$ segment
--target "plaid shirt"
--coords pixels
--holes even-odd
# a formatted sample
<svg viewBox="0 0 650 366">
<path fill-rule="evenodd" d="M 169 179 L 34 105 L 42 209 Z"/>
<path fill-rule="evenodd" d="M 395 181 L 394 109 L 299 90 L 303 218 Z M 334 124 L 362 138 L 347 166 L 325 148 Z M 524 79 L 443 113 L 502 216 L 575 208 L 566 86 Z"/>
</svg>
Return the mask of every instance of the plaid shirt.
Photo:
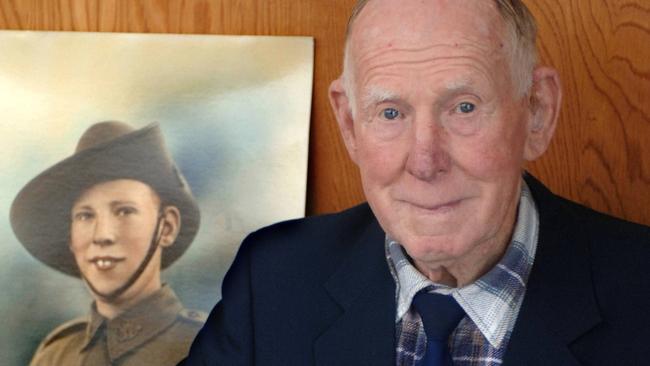
<svg viewBox="0 0 650 366">
<path fill-rule="evenodd" d="M 500 262 L 488 272 L 473 283 L 461 288 L 453 288 L 431 282 L 410 263 L 400 244 L 388 236 L 385 241 L 387 261 L 397 286 L 396 297 L 397 304 L 396 325 L 397 346 L 396 353 L 398 366 L 414 366 L 425 354 L 426 338 L 420 317 L 411 306 L 412 299 L 419 290 L 426 289 L 430 292 L 452 295 L 464 310 L 466 314 L 450 337 L 449 343 L 454 365 L 488 366 L 501 364 L 525 293 L 528 276 L 533 263 L 537 245 L 539 219 L 531 194 L 526 184 L 522 182 L 522 187 L 516 224 L 511 242 Z"/>
</svg>

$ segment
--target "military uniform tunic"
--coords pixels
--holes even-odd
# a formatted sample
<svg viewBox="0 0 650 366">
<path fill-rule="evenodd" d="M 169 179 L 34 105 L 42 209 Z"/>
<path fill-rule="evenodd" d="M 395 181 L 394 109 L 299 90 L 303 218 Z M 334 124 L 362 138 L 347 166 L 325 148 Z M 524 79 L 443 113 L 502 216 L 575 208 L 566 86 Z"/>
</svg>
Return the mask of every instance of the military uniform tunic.
<svg viewBox="0 0 650 366">
<path fill-rule="evenodd" d="M 195 336 L 205 321 L 206 315 L 200 312 L 185 310 L 173 291 L 169 286 L 163 286 L 160 290 L 113 319 L 106 319 L 98 313 L 93 305 L 89 316 L 70 321 L 58 327 L 45 338 L 38 348 L 31 362 L 31 366 L 100 366 L 109 365 L 113 366 L 150 365 L 162 366 L 167 365 L 175 365 L 185 357 Z"/>
</svg>

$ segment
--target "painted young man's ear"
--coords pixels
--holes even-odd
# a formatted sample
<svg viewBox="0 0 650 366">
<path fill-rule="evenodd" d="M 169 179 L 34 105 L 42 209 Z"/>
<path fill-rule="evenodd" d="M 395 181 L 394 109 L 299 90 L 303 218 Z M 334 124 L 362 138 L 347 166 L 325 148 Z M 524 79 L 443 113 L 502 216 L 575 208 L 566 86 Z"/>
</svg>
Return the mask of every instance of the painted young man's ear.
<svg viewBox="0 0 650 366">
<path fill-rule="evenodd" d="M 174 244 L 178 235 L 180 231 L 181 223 L 181 217 L 180 212 L 177 207 L 173 206 L 165 206 L 162 212 L 162 218 L 160 224 L 160 240 L 159 245 L 162 247 L 168 247 Z"/>
<path fill-rule="evenodd" d="M 539 158 L 547 149 L 553 136 L 556 126 L 562 99 L 562 90 L 558 72 L 555 69 L 547 67 L 539 67 L 534 70 L 533 77 L 533 84 L 530 99 L 530 105 L 531 113 L 529 122 L 525 147 L 524 158 L 529 161 Z"/>
<path fill-rule="evenodd" d="M 347 94 L 341 78 L 333 81 L 329 88 L 329 99 L 347 150 L 351 159 L 356 163 L 356 138 L 354 128 L 353 118 L 350 99 Z"/>
</svg>

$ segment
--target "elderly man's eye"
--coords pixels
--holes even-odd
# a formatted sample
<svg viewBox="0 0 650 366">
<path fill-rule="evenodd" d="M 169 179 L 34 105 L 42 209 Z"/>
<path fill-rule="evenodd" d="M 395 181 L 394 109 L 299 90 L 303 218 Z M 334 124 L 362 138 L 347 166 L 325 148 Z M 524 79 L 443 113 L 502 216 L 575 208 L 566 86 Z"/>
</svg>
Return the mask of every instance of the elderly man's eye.
<svg viewBox="0 0 650 366">
<path fill-rule="evenodd" d="M 384 118 L 388 120 L 393 120 L 399 117 L 400 116 L 400 112 L 394 108 L 385 108 L 382 113 Z"/>
<path fill-rule="evenodd" d="M 470 113 L 474 111 L 476 107 L 473 103 L 467 102 L 461 102 L 457 107 L 457 111 L 464 114 Z"/>
</svg>

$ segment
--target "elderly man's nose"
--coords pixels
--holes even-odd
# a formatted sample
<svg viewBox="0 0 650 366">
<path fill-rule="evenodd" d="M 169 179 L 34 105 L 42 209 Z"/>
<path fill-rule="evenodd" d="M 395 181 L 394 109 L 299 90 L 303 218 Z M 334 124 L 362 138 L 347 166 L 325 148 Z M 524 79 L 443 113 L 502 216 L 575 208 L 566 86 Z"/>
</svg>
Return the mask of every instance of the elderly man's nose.
<svg viewBox="0 0 650 366">
<path fill-rule="evenodd" d="M 448 171 L 451 165 L 451 160 L 445 146 L 446 132 L 438 123 L 426 121 L 426 122 L 417 124 L 413 132 L 413 143 L 408 158 L 406 167 L 410 174 L 421 180 L 431 180 Z"/>
<path fill-rule="evenodd" d="M 95 222 L 93 237 L 93 243 L 101 246 L 113 244 L 115 240 L 114 235 L 114 228 L 112 223 L 110 219 L 102 218 L 98 218 Z"/>
</svg>

